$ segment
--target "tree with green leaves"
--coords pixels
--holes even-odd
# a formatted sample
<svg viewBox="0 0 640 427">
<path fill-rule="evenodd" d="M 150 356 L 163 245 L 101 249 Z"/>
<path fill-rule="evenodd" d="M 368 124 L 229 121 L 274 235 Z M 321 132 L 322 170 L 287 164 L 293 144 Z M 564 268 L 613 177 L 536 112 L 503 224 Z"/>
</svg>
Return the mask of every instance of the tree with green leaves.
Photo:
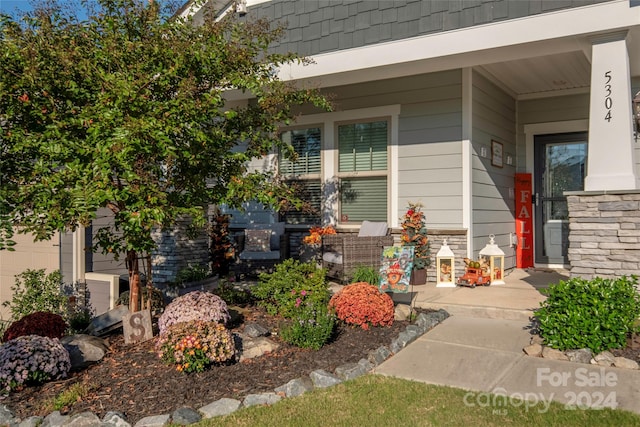
<svg viewBox="0 0 640 427">
<path fill-rule="evenodd" d="M 213 10 L 206 14 L 202 25 L 195 25 L 187 18 L 180 18 L 162 4 L 143 0 L 85 0 L 88 17 L 80 19 L 53 0 L 41 5 L 18 21 L 5 15 L 0 18 L 0 220 L 0 241 L 10 239 L 7 223 L 20 232 L 33 234 L 36 239 L 48 239 L 57 231 L 73 230 L 90 224 L 99 208 L 108 208 L 113 214 L 112 226 L 97 230 L 96 249 L 126 257 L 131 287 L 130 310 L 139 310 L 139 258 L 155 250 L 152 229 L 171 227 L 178 218 L 191 217 L 196 225 L 204 225 L 207 204 L 225 204 L 236 207 L 251 199 L 279 209 L 296 201 L 287 187 L 271 173 L 247 171 L 248 162 L 279 148 L 292 153 L 278 138 L 278 127 L 291 122 L 297 105 L 309 104 L 328 110 L 328 101 L 313 90 L 298 88 L 277 78 L 277 69 L 286 64 L 306 61 L 294 54 L 277 54 L 268 49 L 280 36 L 281 30 L 262 20 L 241 22 L 230 15 L 218 20 Z M 229 104 L 229 93 L 250 93 L 250 102 Z"/>
</svg>

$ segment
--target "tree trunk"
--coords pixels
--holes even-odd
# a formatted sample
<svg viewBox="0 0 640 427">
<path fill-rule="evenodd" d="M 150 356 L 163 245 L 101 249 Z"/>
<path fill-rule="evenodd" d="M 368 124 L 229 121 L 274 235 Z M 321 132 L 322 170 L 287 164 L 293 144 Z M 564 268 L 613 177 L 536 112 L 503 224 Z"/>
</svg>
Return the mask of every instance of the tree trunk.
<svg viewBox="0 0 640 427">
<path fill-rule="evenodd" d="M 129 250 L 127 253 L 127 265 L 129 277 L 129 311 L 132 313 L 140 310 L 140 280 L 139 265 L 136 250 Z"/>
</svg>

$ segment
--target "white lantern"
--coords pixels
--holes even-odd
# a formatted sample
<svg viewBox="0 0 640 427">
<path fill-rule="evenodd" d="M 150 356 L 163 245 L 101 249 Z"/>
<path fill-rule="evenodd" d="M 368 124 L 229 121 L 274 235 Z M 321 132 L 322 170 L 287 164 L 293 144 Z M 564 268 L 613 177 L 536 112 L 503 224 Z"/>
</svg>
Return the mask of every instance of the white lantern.
<svg viewBox="0 0 640 427">
<path fill-rule="evenodd" d="M 489 270 L 491 278 L 491 285 L 500 285 L 505 284 L 504 279 L 504 253 L 495 243 L 494 239 L 496 235 L 490 234 L 490 241 L 479 253 L 480 257 L 485 258 L 485 264 L 489 264 Z"/>
<path fill-rule="evenodd" d="M 454 254 L 448 246 L 445 238 L 441 247 L 436 256 L 436 265 L 437 282 L 436 287 L 456 287 L 455 280 L 455 261 Z"/>
</svg>

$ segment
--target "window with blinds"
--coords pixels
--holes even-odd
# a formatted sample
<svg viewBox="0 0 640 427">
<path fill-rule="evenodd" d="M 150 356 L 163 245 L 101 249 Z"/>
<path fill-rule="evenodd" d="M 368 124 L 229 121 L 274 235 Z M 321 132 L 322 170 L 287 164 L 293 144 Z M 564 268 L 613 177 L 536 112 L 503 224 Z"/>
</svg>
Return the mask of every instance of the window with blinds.
<svg viewBox="0 0 640 427">
<path fill-rule="evenodd" d="M 320 128 L 314 128 L 291 130 L 283 132 L 281 136 L 282 141 L 292 146 L 296 157 L 290 159 L 285 157 L 281 151 L 279 158 L 279 170 L 282 175 L 287 176 L 303 176 L 313 174 L 320 174 L 321 170 L 321 159 L 320 155 L 321 149 L 321 133 Z"/>
<path fill-rule="evenodd" d="M 340 214 L 341 222 L 360 222 L 365 220 L 376 221 L 387 221 L 387 207 L 388 193 L 387 189 L 388 157 L 388 123 L 385 119 L 376 121 L 338 125 L 338 174 L 340 178 Z"/>
<path fill-rule="evenodd" d="M 280 151 L 278 168 L 280 173 L 294 190 L 297 196 L 306 203 L 302 210 L 292 210 L 282 213 L 282 219 L 289 224 L 320 224 L 321 192 L 321 131 L 319 127 L 309 127 L 311 128 L 287 130 L 281 134 L 282 141 L 293 147 L 294 157 L 288 158 Z"/>
</svg>

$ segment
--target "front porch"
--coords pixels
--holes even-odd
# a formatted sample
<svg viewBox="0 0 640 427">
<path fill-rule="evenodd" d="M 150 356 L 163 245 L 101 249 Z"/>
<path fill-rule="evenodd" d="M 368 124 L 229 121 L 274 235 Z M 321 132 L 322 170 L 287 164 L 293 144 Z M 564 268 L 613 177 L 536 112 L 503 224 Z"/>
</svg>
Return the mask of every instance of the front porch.
<svg viewBox="0 0 640 427">
<path fill-rule="evenodd" d="M 393 298 L 395 302 L 410 304 L 410 299 L 415 307 L 434 309 L 444 309 L 452 315 L 458 316 L 528 321 L 545 297 L 540 290 L 560 281 L 569 279 L 569 271 L 560 269 L 514 269 L 505 274 L 505 285 L 499 285 L 471 288 L 467 287 L 443 288 L 437 288 L 433 282 L 429 282 L 425 285 L 414 286 L 410 294 L 395 294 Z"/>
</svg>

